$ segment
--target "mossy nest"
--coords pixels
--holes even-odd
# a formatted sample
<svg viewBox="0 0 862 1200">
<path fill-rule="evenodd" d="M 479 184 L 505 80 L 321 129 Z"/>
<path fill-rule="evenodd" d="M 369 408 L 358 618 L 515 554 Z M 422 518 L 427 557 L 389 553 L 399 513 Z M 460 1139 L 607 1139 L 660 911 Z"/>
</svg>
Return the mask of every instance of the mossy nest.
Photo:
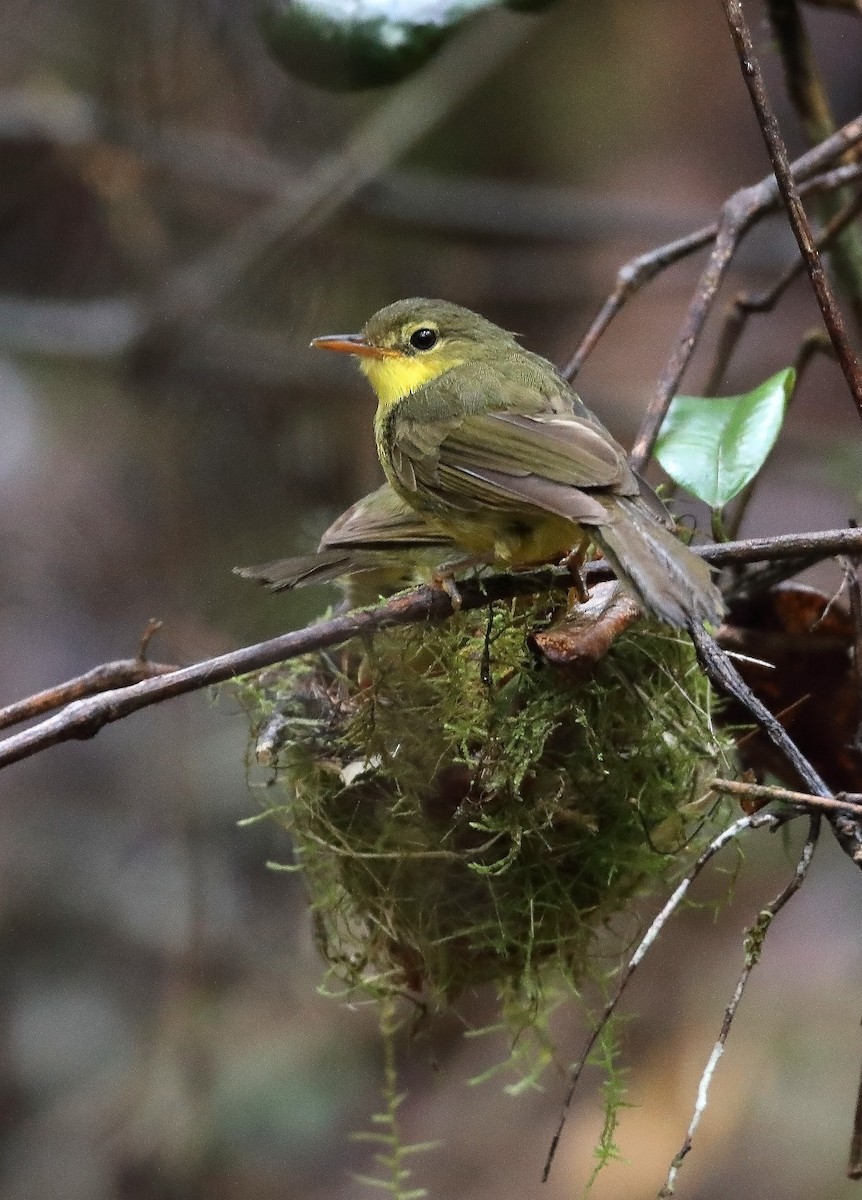
<svg viewBox="0 0 862 1200">
<path fill-rule="evenodd" d="M 507 995 L 535 995 L 542 971 L 553 964 L 573 983 L 590 971 L 598 931 L 649 887 L 665 886 L 694 858 L 710 830 L 708 780 L 725 761 L 730 740 L 714 727 L 714 699 L 687 637 L 643 620 L 617 639 L 589 672 L 576 679 L 542 661 L 529 636 L 555 618 L 555 600 L 546 599 L 498 604 L 489 612 L 462 613 L 446 622 L 397 629 L 344 651 L 338 662 L 322 654 L 265 674 L 249 692 L 255 735 L 277 711 L 286 722 L 275 778 L 287 788 L 287 801 L 269 807 L 289 828 L 308 889 L 321 951 L 341 981 L 380 996 L 410 990 L 441 1006 L 470 987 L 491 981 Z"/>
</svg>

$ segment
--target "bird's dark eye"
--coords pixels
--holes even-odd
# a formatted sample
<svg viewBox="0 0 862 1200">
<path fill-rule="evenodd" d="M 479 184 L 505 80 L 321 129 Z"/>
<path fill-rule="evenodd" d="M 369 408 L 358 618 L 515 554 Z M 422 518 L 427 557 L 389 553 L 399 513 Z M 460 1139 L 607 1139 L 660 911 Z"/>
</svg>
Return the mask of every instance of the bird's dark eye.
<svg viewBox="0 0 862 1200">
<path fill-rule="evenodd" d="M 430 328 L 424 327 L 414 330 L 409 339 L 410 345 L 415 349 L 422 351 L 426 351 L 432 348 L 436 343 L 438 339 L 438 335 L 436 331 Z"/>
</svg>

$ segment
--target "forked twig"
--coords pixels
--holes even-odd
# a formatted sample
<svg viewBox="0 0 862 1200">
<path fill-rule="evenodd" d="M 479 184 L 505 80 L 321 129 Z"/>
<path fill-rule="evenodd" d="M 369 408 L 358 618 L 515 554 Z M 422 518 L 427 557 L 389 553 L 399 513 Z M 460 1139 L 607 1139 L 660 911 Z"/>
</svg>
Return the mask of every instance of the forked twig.
<svg viewBox="0 0 862 1200">
<path fill-rule="evenodd" d="M 756 292 L 743 292 L 738 294 L 729 306 L 717 342 L 713 363 L 704 386 L 704 393 L 711 396 L 717 392 L 731 356 L 751 316 L 771 311 L 787 289 L 805 269 L 805 261 L 800 257 L 795 257 L 769 288 Z M 862 211 L 862 194 L 849 203 L 826 224 L 817 238 L 818 249 L 827 248 L 831 243 Z M 862 175 L 862 164 L 852 164 L 853 178 Z"/>
<path fill-rule="evenodd" d="M 751 973 L 759 960 L 763 944 L 773 919 L 799 889 L 807 874 L 819 836 L 820 817 L 812 814 L 807 838 L 792 878 L 777 896 L 759 913 L 756 921 L 747 931 L 744 939 L 745 961 L 732 997 L 726 1009 L 718 1037 L 700 1079 L 695 1106 L 683 1143 L 670 1165 L 664 1186 L 659 1191 L 657 1200 L 666 1200 L 674 1194 L 679 1171 L 692 1146 L 692 1141 L 707 1106 L 710 1085 L 723 1051 L 739 1004 Z"/>
<path fill-rule="evenodd" d="M 580 1057 L 572 1069 L 558 1124 L 550 1144 L 542 1175 L 543 1183 L 548 1178 L 577 1085 L 590 1054 L 614 1013 L 627 986 L 641 962 L 683 900 L 691 885 L 711 859 L 727 844 L 746 831 L 762 827 L 777 827 L 782 822 L 777 815 L 765 811 L 740 818 L 714 838 L 702 853 L 652 922 L 622 971 L 617 986 L 587 1038 Z"/>
</svg>

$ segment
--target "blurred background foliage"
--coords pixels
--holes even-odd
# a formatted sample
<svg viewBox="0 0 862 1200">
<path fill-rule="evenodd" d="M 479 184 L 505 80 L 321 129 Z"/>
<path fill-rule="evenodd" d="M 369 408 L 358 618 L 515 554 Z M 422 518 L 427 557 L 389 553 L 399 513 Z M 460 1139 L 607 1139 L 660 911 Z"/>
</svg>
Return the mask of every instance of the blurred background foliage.
<svg viewBox="0 0 862 1200">
<path fill-rule="evenodd" d="M 149 616 L 165 621 L 152 655 L 186 662 L 311 620 L 330 597 L 320 591 L 272 599 L 229 574 L 231 566 L 307 549 L 334 515 L 377 481 L 369 394 L 355 372 L 307 349 L 311 335 L 356 327 L 381 304 L 408 294 L 440 295 L 480 309 L 556 361 L 566 359 L 626 257 L 709 222 L 728 192 L 767 173 L 764 154 L 718 5 L 676 0 L 564 0 L 531 14 L 491 10 L 460 28 L 426 66 L 392 89 L 333 92 L 284 73 L 269 56 L 250 0 L 5 0 L 0 13 L 0 648 L 3 702 L 133 651 Z M 8 1199 L 129 1200 L 362 1195 L 346 1171 L 367 1169 L 365 1150 L 347 1139 L 379 1105 L 380 1053 L 374 1014 L 316 996 L 320 973 L 299 880 L 264 868 L 290 854 L 275 826 L 235 827 L 258 803 L 245 784 L 245 722 L 228 700 L 212 706 L 199 696 L 165 705 L 6 771 L 0 815 L 0 1170 Z M 850 863 L 824 844 L 812 879 L 776 924 L 716 1080 L 714 1099 L 680 1186 L 691 1197 L 856 1194 L 842 1176 L 858 1071 L 859 888 Z M 684 1134 L 698 1077 L 740 963 L 740 931 L 791 870 L 792 850 L 773 837 L 749 848 L 729 909 L 685 913 L 634 987 L 625 1047 L 634 1109 L 624 1114 L 621 1164 L 599 1179 L 596 1197 L 653 1195 Z M 488 997 L 474 996 L 450 1020 L 403 1048 L 407 1139 L 446 1139 L 417 1165 L 417 1178 L 442 1198 L 569 1197 L 586 1177 L 602 1117 L 594 1097 L 582 1093 L 549 1185 L 537 1182 L 562 1087 L 552 1072 L 546 1092 L 513 1101 L 494 1080 L 473 1092 L 463 1081 L 501 1056 L 503 1046 L 461 1039 L 462 1024 L 484 1022 Z M 808 372 L 742 532 L 772 533 L 841 525 L 859 509 L 859 425 L 836 367 L 824 359 Z M 591 357 L 578 384 L 621 440 L 631 439 L 684 310 L 699 264 L 669 271 L 629 306 Z M 789 363 L 816 310 L 803 281 L 772 315 L 756 318 L 735 357 L 725 390 L 741 392 Z M 862 23 L 847 6 L 805 9 L 838 121 L 862 109 Z M 790 235 L 777 219 L 747 240 L 733 286 L 764 286 L 792 253 Z M 806 147 L 760 25 L 768 77 L 792 151 Z M 577 1052 L 583 1015 L 566 1011 L 558 1020 L 562 1059 Z M 694 394 L 708 371 L 707 344 L 683 383 Z M 719 873 L 698 890 L 701 900 L 727 889 Z"/>
</svg>

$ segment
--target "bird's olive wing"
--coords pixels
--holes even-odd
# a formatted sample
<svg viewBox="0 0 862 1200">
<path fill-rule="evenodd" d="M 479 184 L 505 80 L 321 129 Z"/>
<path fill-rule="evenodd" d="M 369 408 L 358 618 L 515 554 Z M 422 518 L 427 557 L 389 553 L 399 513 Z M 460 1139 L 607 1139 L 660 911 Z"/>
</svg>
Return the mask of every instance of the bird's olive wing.
<svg viewBox="0 0 862 1200">
<path fill-rule="evenodd" d="M 443 439 L 439 449 L 440 462 L 457 469 L 488 470 L 514 476 L 533 475 L 552 482 L 580 488 L 607 488 L 627 494 L 636 492 L 637 486 L 631 487 L 631 475 L 623 449 L 601 430 L 570 414 L 524 415 L 505 412 L 467 417 Z"/>
<path fill-rule="evenodd" d="M 436 501 L 462 509 L 486 505 L 506 509 L 521 505 L 541 508 L 586 523 L 607 522 L 608 510 L 592 491 L 621 495 L 637 495 L 638 483 L 627 463 L 624 450 L 591 414 L 581 415 L 582 407 L 569 387 L 546 366 L 541 372 L 526 357 L 514 372 L 501 373 L 485 364 L 458 367 L 420 389 L 398 407 L 393 445 L 397 452 L 396 474 L 407 489 L 432 494 Z"/>
</svg>

